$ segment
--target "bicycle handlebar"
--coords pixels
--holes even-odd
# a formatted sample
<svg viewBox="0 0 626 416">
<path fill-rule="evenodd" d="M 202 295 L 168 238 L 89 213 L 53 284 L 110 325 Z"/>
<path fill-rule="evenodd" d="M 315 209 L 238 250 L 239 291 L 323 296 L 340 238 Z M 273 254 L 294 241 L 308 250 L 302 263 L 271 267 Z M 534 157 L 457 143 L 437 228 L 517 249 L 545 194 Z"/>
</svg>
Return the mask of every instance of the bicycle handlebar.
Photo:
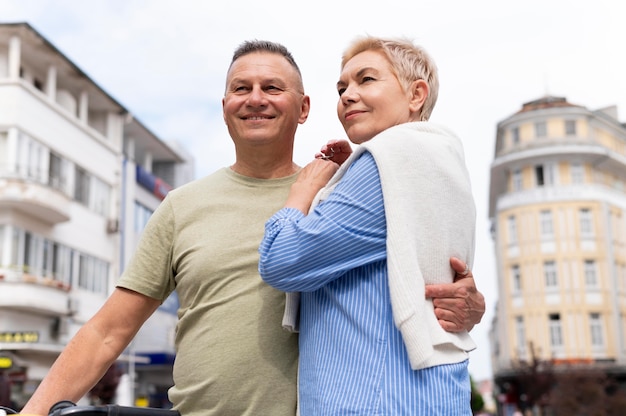
<svg viewBox="0 0 626 416">
<path fill-rule="evenodd" d="M 132 407 L 116 405 L 101 405 L 99 406 L 73 406 L 55 410 L 48 415 L 51 416 L 104 416 L 102 415 L 111 416 L 180 416 L 179 412 L 174 410 L 166 409 L 142 407 Z"/>
<path fill-rule="evenodd" d="M 139 416 L 180 416 L 179 412 L 175 410 L 167 409 L 143 407 L 134 407 L 115 405 L 114 404 L 93 406 L 78 406 L 70 401 L 62 401 L 53 405 L 49 412 L 49 416 Z M 7 415 L 18 413 L 14 410 L 0 405 L 0 410 L 4 411 Z"/>
</svg>

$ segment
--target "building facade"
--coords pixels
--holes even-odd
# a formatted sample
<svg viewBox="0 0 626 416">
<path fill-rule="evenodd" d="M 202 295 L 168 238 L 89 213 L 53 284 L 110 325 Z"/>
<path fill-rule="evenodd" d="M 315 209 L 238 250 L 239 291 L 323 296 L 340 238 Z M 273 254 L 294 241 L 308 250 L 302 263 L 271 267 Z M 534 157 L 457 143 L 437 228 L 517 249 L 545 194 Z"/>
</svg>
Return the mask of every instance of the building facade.
<svg viewBox="0 0 626 416">
<path fill-rule="evenodd" d="M 104 302 L 131 256 L 145 222 L 170 189 L 191 180 L 193 175 L 193 159 L 177 145 L 160 139 L 27 23 L 0 24 L 0 377 L 11 386 L 11 399 L 19 407 L 27 400 L 67 342 Z M 121 360 L 130 380 L 127 400 L 133 401 L 135 396 L 157 392 L 171 384 L 171 362 L 174 354 L 173 335 L 176 319 L 176 300 L 173 296 L 146 325 Z M 151 357 L 159 357 L 160 363 L 151 363 Z"/>
<path fill-rule="evenodd" d="M 626 126 L 618 121 L 615 106 L 594 111 L 572 104 L 564 98 L 548 96 L 524 104 L 518 112 L 498 123 L 495 154 L 491 169 L 489 212 L 496 255 L 498 282 L 498 303 L 491 329 L 492 366 L 501 401 L 517 401 L 520 397 L 508 397 L 522 364 L 540 360 L 549 361 L 555 371 L 588 368 L 601 369 L 622 378 L 626 372 Z"/>
</svg>

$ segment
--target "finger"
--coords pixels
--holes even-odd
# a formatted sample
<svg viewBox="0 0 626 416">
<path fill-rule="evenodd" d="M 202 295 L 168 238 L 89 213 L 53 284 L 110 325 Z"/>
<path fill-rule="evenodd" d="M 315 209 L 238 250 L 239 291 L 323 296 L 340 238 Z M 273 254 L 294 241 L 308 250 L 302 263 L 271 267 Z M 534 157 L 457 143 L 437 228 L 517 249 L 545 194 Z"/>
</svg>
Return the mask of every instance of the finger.
<svg viewBox="0 0 626 416">
<path fill-rule="evenodd" d="M 457 310 L 445 308 L 435 308 L 435 314 L 438 319 L 440 319 L 452 322 L 456 324 L 462 324 L 465 320 L 466 315 L 463 311 L 462 313 Z"/>
<path fill-rule="evenodd" d="M 455 294 L 456 288 L 454 284 L 448 283 L 450 284 L 441 284 L 425 285 L 425 298 L 454 298 Z"/>
<path fill-rule="evenodd" d="M 438 320 L 438 321 L 441 326 L 445 331 L 454 333 L 458 332 L 462 332 L 463 328 L 456 324 L 456 323 L 444 320 Z"/>
<path fill-rule="evenodd" d="M 461 272 L 465 269 L 466 263 L 460 259 L 456 257 L 450 257 L 449 261 L 451 266 L 455 272 Z"/>
<path fill-rule="evenodd" d="M 473 277 L 473 274 L 468 265 L 463 261 L 455 257 L 450 257 L 450 264 L 452 268 L 455 272 L 455 279 L 454 277 L 455 282 L 461 279 L 468 277 Z"/>
<path fill-rule="evenodd" d="M 439 308 L 449 310 L 453 312 L 460 311 L 458 310 L 464 311 L 470 309 L 467 303 L 465 298 L 455 297 L 443 297 L 439 298 L 433 298 L 432 300 L 434 308 Z"/>
</svg>

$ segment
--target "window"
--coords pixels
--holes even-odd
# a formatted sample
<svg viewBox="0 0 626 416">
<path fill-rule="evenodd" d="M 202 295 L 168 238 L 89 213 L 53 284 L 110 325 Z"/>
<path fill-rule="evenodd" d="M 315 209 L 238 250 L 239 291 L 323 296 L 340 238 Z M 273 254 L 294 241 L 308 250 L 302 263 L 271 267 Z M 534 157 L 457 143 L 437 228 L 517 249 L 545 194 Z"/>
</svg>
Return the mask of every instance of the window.
<svg viewBox="0 0 626 416">
<path fill-rule="evenodd" d="M 524 321 L 523 317 L 519 316 L 515 318 L 515 330 L 516 334 L 517 346 L 519 353 L 522 354 L 525 352 L 526 343 L 525 336 Z"/>
<path fill-rule="evenodd" d="M 72 259 L 73 251 L 68 247 L 55 243 L 54 244 L 53 251 L 54 259 L 52 267 L 52 272 L 55 280 L 62 282 L 69 286 L 71 284 L 72 270 Z"/>
<path fill-rule="evenodd" d="M 42 271 L 42 275 L 48 276 L 52 275 L 53 253 L 53 249 L 54 245 L 51 241 L 47 239 L 43 239 L 43 258 Z"/>
<path fill-rule="evenodd" d="M 546 288 L 556 288 L 558 285 L 557 273 L 556 264 L 554 261 L 545 261 L 544 264 L 544 272 L 545 282 Z"/>
<path fill-rule="evenodd" d="M 591 344 L 595 347 L 604 347 L 603 334 L 603 330 L 602 326 L 601 317 L 599 313 L 591 313 L 589 316 L 590 322 Z"/>
<path fill-rule="evenodd" d="M 111 188 L 108 184 L 96 177 L 91 175 L 85 170 L 78 166 L 75 166 L 74 191 L 74 199 L 80 202 L 87 207 L 95 212 L 104 216 L 108 215 L 110 203 Z"/>
<path fill-rule="evenodd" d="M 108 270 L 108 264 L 105 262 L 91 256 L 80 254 L 79 257 L 79 269 L 78 286 L 83 289 L 96 293 L 107 294 Z"/>
<path fill-rule="evenodd" d="M 598 287 L 596 264 L 594 260 L 585 260 L 584 265 L 585 286 L 589 287 Z"/>
<path fill-rule="evenodd" d="M 581 236 L 586 237 L 590 237 L 594 234 L 592 218 L 592 214 L 591 210 L 587 208 L 579 209 L 579 214 L 580 230 Z"/>
<path fill-rule="evenodd" d="M 522 288 L 520 269 L 518 265 L 514 265 L 511 267 L 512 285 L 513 293 L 517 294 L 521 292 Z"/>
<path fill-rule="evenodd" d="M 584 174 L 583 165 L 579 162 L 573 162 L 570 166 L 571 182 L 574 184 L 582 184 L 584 181 Z"/>
<path fill-rule="evenodd" d="M 97 213 L 106 216 L 109 211 L 109 207 L 111 187 L 101 180 L 95 177 L 92 177 L 92 183 L 91 202 L 89 206 L 92 209 Z"/>
<path fill-rule="evenodd" d="M 563 342 L 561 325 L 560 314 L 549 314 L 549 327 L 550 343 L 553 348 L 559 348 L 563 346 Z"/>
<path fill-rule="evenodd" d="M 76 273 L 79 287 L 96 293 L 107 294 L 109 278 L 109 263 L 89 255 L 81 253 L 59 243 L 13 226 L 9 241 L 4 240 L 7 245 L 4 249 L 11 251 L 7 255 L 11 265 L 19 266 L 24 273 L 36 277 L 36 281 L 41 282 L 40 278 L 46 277 L 62 283 L 69 287 L 73 281 L 73 273 Z M 77 260 L 78 270 L 73 265 L 75 258 Z M 0 251 L 0 256 L 4 252 Z"/>
<path fill-rule="evenodd" d="M 511 132 L 512 144 L 515 145 L 519 144 L 520 140 L 519 132 L 519 128 L 517 127 L 515 127 L 511 129 Z"/>
<path fill-rule="evenodd" d="M 39 236 L 34 235 L 29 232 L 25 232 L 24 239 L 24 250 L 23 265 L 25 266 L 24 271 L 29 274 L 34 275 L 41 275 L 43 267 L 43 239 Z"/>
<path fill-rule="evenodd" d="M 539 165 L 535 166 L 535 174 L 536 182 L 537 186 L 543 186 L 544 184 L 544 172 L 543 167 L 542 165 Z"/>
<path fill-rule="evenodd" d="M 153 212 L 153 211 L 136 201 L 135 200 L 134 219 L 134 229 L 136 233 L 141 233 L 147 224 L 148 221 Z"/>
<path fill-rule="evenodd" d="M 27 149 L 28 154 L 27 169 L 27 174 L 28 178 L 41 182 L 42 182 L 42 176 L 43 156 L 46 150 L 42 145 L 35 141 L 27 137 Z"/>
<path fill-rule="evenodd" d="M 545 121 L 541 121 L 543 122 L 536 122 L 535 125 L 535 134 L 537 138 L 542 138 L 547 136 L 547 125 Z"/>
<path fill-rule="evenodd" d="M 0 131 L 0 173 L 9 171 L 8 161 L 9 162 L 8 140 L 8 136 L 7 132 Z"/>
<path fill-rule="evenodd" d="M 576 134 L 576 120 L 565 120 L 565 134 L 568 136 L 575 136 Z"/>
<path fill-rule="evenodd" d="M 512 173 L 512 190 L 515 191 L 521 191 L 523 188 L 523 182 L 522 173 L 520 169 L 515 169 Z"/>
<path fill-rule="evenodd" d="M 536 185 L 540 187 L 546 185 L 551 185 L 555 184 L 556 180 L 556 165 L 553 163 L 548 163 L 541 165 L 535 165 L 535 171 Z"/>
<path fill-rule="evenodd" d="M 5 225 L 1 224 L 0 225 L 0 267 L 1 267 L 6 265 L 4 261 L 3 260 L 7 258 L 8 254 L 9 253 L 5 253 L 9 250 L 10 245 L 6 243 L 8 243 L 8 231 L 9 227 Z M 7 238 L 7 240 L 5 243 L 5 238 Z"/>
<path fill-rule="evenodd" d="M 9 251 L 10 249 L 10 259 L 9 264 L 13 265 L 18 266 L 23 264 L 23 256 L 22 258 L 23 251 L 20 249 L 23 242 L 23 235 L 17 227 L 12 227 L 12 232 L 10 246 Z"/>
<path fill-rule="evenodd" d="M 64 191 L 65 189 L 67 178 L 67 173 L 66 164 L 64 160 L 59 156 L 54 153 L 50 153 L 49 167 L 48 174 L 48 185 L 55 189 Z"/>
<path fill-rule="evenodd" d="M 86 171 L 76 165 L 75 170 L 74 198 L 74 199 L 80 202 L 85 206 L 89 206 L 90 177 Z"/>
<path fill-rule="evenodd" d="M 540 222 L 541 234 L 542 238 L 547 238 L 554 237 L 553 221 L 552 214 L 551 210 L 544 210 L 540 212 Z"/>
<path fill-rule="evenodd" d="M 517 242 L 517 233 L 516 220 L 515 216 L 509 216 L 507 220 L 509 237 L 509 243 L 512 244 L 516 244 Z"/>
</svg>

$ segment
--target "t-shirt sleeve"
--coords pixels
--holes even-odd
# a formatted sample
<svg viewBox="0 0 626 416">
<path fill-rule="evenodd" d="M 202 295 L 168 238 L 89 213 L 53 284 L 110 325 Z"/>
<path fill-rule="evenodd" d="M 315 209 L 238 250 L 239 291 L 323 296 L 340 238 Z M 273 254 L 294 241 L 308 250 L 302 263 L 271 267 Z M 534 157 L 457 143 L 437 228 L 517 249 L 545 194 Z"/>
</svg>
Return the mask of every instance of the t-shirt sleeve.
<svg viewBox="0 0 626 416">
<path fill-rule="evenodd" d="M 169 200 L 167 196 L 150 218 L 142 234 L 135 253 L 117 283 L 117 287 L 129 289 L 150 297 L 164 301 L 175 289 L 175 278 L 172 265 L 172 247 L 175 236 L 175 217 Z"/>
</svg>

